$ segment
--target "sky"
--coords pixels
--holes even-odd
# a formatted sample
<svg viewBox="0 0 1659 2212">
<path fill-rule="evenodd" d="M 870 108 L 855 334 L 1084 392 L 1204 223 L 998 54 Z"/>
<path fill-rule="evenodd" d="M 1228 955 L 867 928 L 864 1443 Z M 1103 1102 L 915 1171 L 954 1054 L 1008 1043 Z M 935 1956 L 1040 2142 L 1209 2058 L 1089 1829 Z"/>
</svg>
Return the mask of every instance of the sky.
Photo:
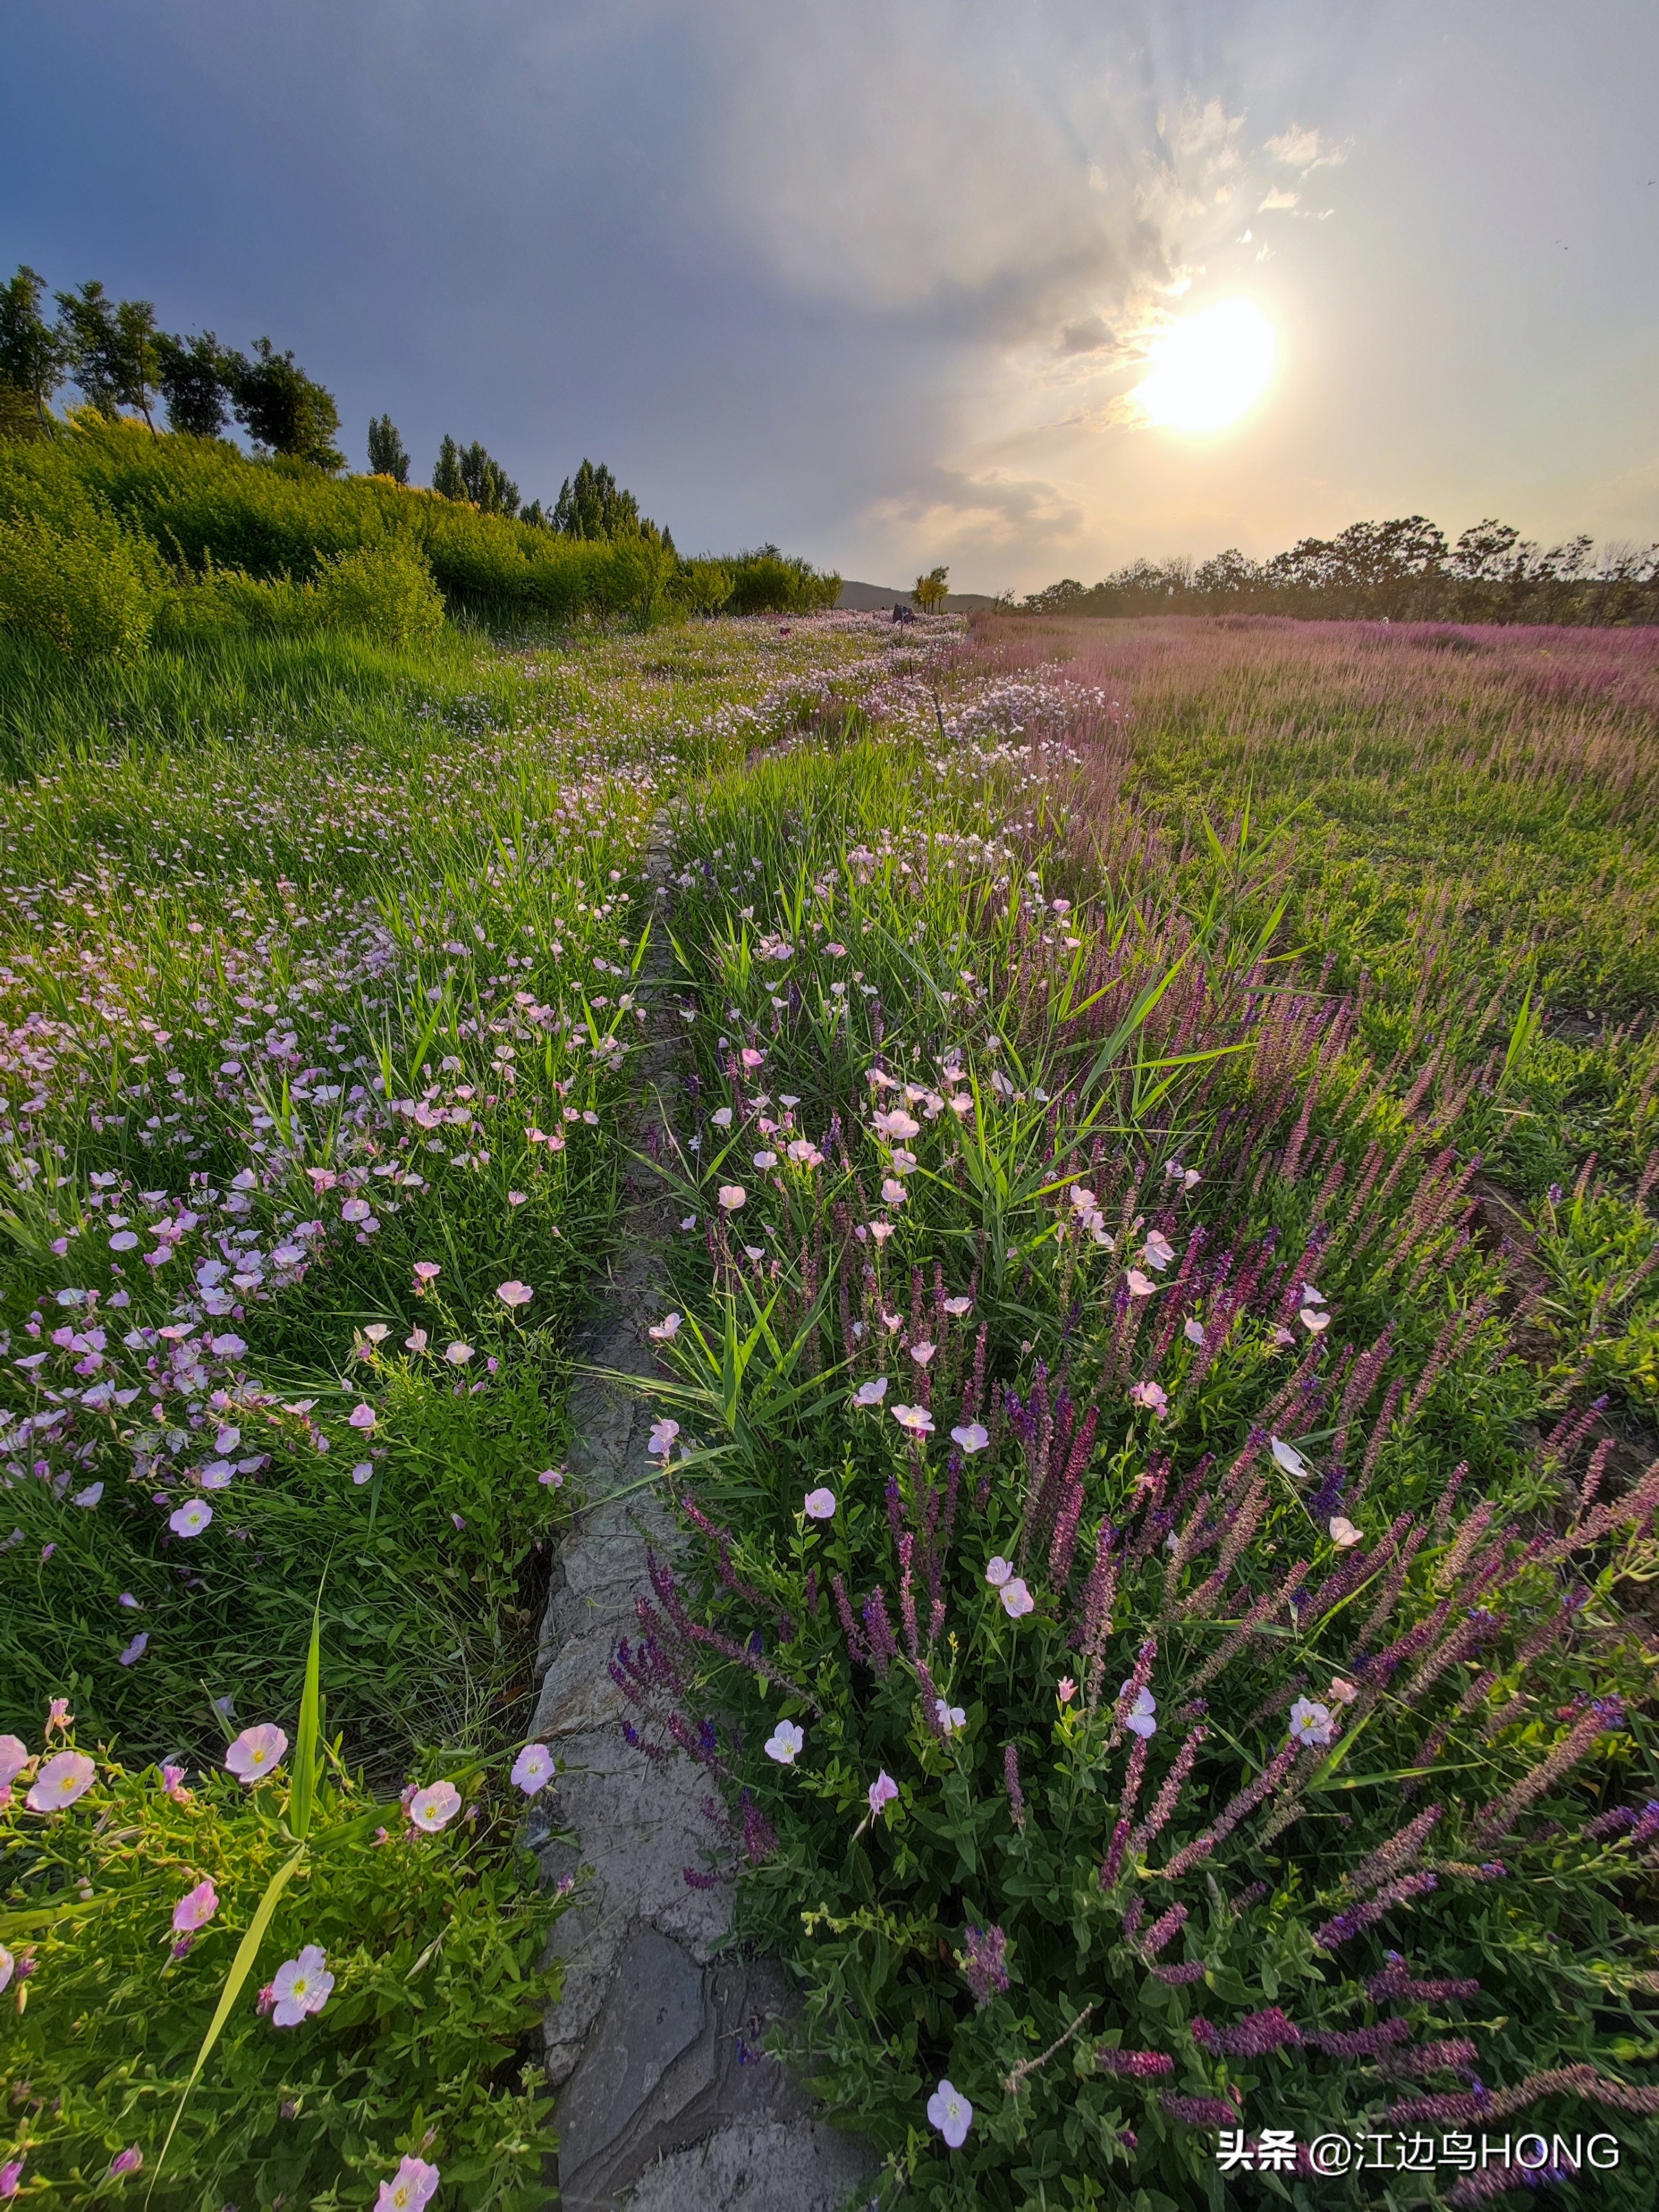
<svg viewBox="0 0 1659 2212">
<path fill-rule="evenodd" d="M 0 263 L 154 301 L 165 325 L 246 345 L 265 332 L 337 394 L 352 466 L 363 468 L 368 416 L 390 411 L 426 480 L 441 434 L 483 440 L 524 491 L 547 502 L 584 455 L 606 462 L 688 552 L 775 543 L 848 576 L 899 586 L 943 562 L 957 590 L 1027 592 L 1067 574 L 1090 582 L 1132 557 L 1270 551 L 1354 520 L 1422 512 L 1450 531 L 1494 514 L 1539 538 L 1659 539 L 1659 8 L 1641 0 L 60 0 L 9 13 L 0 89 Z M 1260 396 L 1218 428 L 1154 419 L 1148 377 L 1242 318 L 1273 363 Z M 1203 356 L 1231 406 L 1243 371 L 1224 342 Z"/>
</svg>

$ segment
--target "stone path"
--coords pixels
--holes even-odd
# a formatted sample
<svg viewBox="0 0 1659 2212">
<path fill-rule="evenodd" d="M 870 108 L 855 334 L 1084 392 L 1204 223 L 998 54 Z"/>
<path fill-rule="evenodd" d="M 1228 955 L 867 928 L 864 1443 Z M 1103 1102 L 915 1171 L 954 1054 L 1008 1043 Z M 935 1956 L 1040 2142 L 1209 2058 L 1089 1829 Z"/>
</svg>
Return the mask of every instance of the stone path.
<svg viewBox="0 0 1659 2212">
<path fill-rule="evenodd" d="M 562 1772 L 546 1821 L 575 1835 L 574 1846 L 544 1840 L 538 1849 L 546 1879 L 578 1878 L 575 1902 L 555 1925 L 551 1949 L 565 1964 L 564 1993 L 545 2018 L 546 2064 L 558 2095 L 560 2203 L 573 2212 L 832 2212 L 866 2197 L 877 2161 L 869 2148 L 813 2119 L 809 2098 L 777 2063 L 754 2055 L 787 2002 L 782 1976 L 773 1961 L 745 1960 L 731 1943 L 732 1890 L 694 1891 L 682 1869 L 700 1863 L 712 1833 L 701 1809 L 708 1779 L 684 1756 L 648 1764 L 620 1735 L 627 1705 L 606 1671 L 619 1638 L 638 1634 L 634 1599 L 647 1590 L 647 1551 L 675 1549 L 673 1522 L 652 1491 L 636 1487 L 650 1467 L 645 1441 L 653 1418 L 644 1401 L 591 1375 L 572 1390 L 571 1483 L 586 1503 L 562 1546 L 539 1639 L 540 1693 L 532 1736 L 553 1747 Z M 647 1328 L 660 1312 L 661 1251 L 673 1226 L 659 1190 L 635 1191 L 626 1211 L 622 1254 L 578 1349 L 596 1367 L 642 1376 L 654 1368 Z M 672 1082 L 678 1042 L 653 1004 L 633 1142 L 642 1144 L 656 1090 Z M 650 850 L 648 876 L 660 924 L 668 864 L 665 827 L 659 823 Z M 647 1004 L 658 998 L 670 961 L 665 941 L 649 948 L 643 978 Z"/>
</svg>

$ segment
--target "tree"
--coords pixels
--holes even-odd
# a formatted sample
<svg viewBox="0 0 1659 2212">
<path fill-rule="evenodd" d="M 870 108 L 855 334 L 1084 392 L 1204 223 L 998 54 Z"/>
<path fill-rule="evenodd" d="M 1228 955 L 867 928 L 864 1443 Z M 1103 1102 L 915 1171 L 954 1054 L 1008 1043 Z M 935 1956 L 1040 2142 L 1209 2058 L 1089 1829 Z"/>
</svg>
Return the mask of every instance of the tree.
<svg viewBox="0 0 1659 2212">
<path fill-rule="evenodd" d="M 291 350 L 278 354 L 267 337 L 256 341 L 252 362 L 237 354 L 227 354 L 227 379 L 236 417 L 256 443 L 279 455 L 305 460 L 331 473 L 347 465 L 332 441 L 341 426 L 334 397 L 297 367 Z"/>
<path fill-rule="evenodd" d="M 947 595 L 948 566 L 939 565 L 918 578 L 912 594 L 919 606 L 929 613 L 941 606 Z"/>
<path fill-rule="evenodd" d="M 141 301 L 113 301 L 100 282 L 92 279 L 74 292 L 58 294 L 60 337 L 70 371 L 88 404 L 107 417 L 117 418 L 122 407 L 136 408 L 155 435 L 150 395 L 158 385 L 160 365 L 157 325 L 153 304 Z"/>
<path fill-rule="evenodd" d="M 156 338 L 157 381 L 167 405 L 168 428 L 176 433 L 205 438 L 217 438 L 227 427 L 228 407 L 226 353 L 210 331 L 189 338 L 161 332 Z"/>
<path fill-rule="evenodd" d="M 585 458 L 574 479 L 565 479 L 552 513 L 550 527 L 570 538 L 607 541 L 641 536 L 672 551 L 672 536 L 641 514 L 635 496 L 619 486 L 609 467 L 602 464 L 597 468 Z"/>
<path fill-rule="evenodd" d="M 32 400 L 38 425 L 44 427 L 49 420 L 48 404 L 66 367 L 62 334 L 47 323 L 40 311 L 46 281 L 28 265 L 20 265 L 12 279 L 0 291 L 0 382 Z"/>
<path fill-rule="evenodd" d="M 483 514 L 500 514 L 510 518 L 517 514 L 520 503 L 519 488 L 478 441 L 475 441 L 459 456 L 459 466 L 467 497 Z"/>
<path fill-rule="evenodd" d="M 408 483 L 410 464 L 410 457 L 389 415 L 370 418 L 368 440 L 368 455 L 371 473 L 390 477 L 401 485 Z"/>
<path fill-rule="evenodd" d="M 460 465 L 460 451 L 453 437 L 447 434 L 442 439 L 437 460 L 433 471 L 431 489 L 447 499 L 464 501 L 469 496 Z"/>
</svg>

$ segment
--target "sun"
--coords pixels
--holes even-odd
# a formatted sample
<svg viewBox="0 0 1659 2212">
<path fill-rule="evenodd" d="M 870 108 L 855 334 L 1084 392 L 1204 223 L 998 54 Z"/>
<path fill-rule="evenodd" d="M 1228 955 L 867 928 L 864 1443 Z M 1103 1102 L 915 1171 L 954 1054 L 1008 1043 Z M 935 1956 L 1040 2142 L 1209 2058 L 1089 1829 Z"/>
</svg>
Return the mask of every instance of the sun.
<svg viewBox="0 0 1659 2212">
<path fill-rule="evenodd" d="M 1178 322 L 1151 343 L 1152 370 L 1132 395 L 1149 423 L 1180 431 L 1201 432 L 1225 428 L 1241 416 L 1258 400 L 1272 377 L 1277 347 L 1276 330 L 1265 313 L 1250 301 L 1235 300 L 1218 304 Z"/>
</svg>

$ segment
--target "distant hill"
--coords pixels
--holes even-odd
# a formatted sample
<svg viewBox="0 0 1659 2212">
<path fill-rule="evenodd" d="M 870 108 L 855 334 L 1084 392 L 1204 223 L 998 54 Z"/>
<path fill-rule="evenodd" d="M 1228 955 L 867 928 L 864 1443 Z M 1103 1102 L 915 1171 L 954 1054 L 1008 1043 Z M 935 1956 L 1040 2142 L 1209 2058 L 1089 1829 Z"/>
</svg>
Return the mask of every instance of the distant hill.
<svg viewBox="0 0 1659 2212">
<path fill-rule="evenodd" d="M 911 592 L 901 587 L 884 587 L 856 581 L 845 581 L 834 605 L 840 610 L 866 611 L 890 609 L 896 603 L 913 605 Z M 951 593 L 943 603 L 945 612 L 969 612 L 992 608 L 998 603 L 992 595 L 969 593 Z"/>
</svg>

